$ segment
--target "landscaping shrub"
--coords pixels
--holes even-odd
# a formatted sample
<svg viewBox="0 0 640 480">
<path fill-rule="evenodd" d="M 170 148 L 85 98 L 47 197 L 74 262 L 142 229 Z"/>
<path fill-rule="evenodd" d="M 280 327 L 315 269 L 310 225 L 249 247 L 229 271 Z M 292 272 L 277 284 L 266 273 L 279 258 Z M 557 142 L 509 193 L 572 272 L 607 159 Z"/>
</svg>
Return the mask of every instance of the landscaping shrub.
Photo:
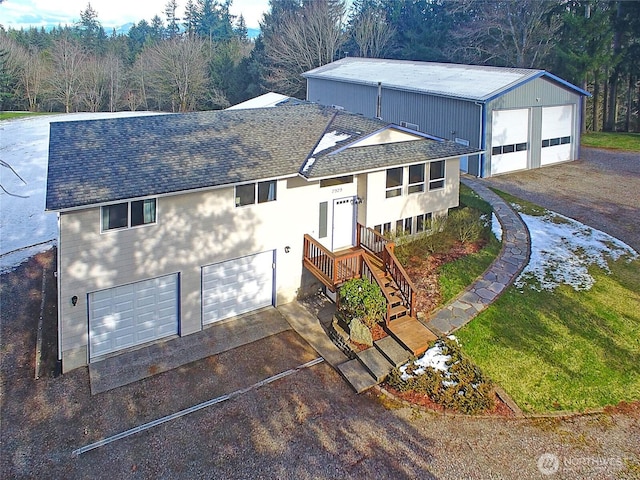
<svg viewBox="0 0 640 480">
<path fill-rule="evenodd" d="M 378 285 L 372 283 L 366 279 L 361 278 L 347 281 L 339 290 L 340 308 L 340 312 L 349 320 L 353 318 L 359 318 L 370 329 L 383 320 L 386 312 L 386 301 Z"/>
<path fill-rule="evenodd" d="M 468 243 L 477 241 L 482 239 L 486 226 L 478 210 L 475 210 L 468 207 L 464 207 L 458 209 L 452 210 L 449 215 L 445 227 L 445 231 L 447 231 L 456 239 L 463 243 Z"/>
<path fill-rule="evenodd" d="M 390 386 L 402 392 L 414 392 L 426 395 L 433 401 L 447 409 L 469 414 L 474 414 L 483 412 L 493 408 L 494 402 L 492 392 L 492 384 L 472 362 L 462 354 L 461 348 L 455 339 L 446 338 L 437 341 L 435 346 L 441 349 L 442 354 L 451 356 L 446 362 L 447 370 L 443 372 L 432 367 L 423 367 L 415 363 L 416 358 L 409 361 L 404 372 L 399 368 L 394 368 L 387 379 Z"/>
</svg>

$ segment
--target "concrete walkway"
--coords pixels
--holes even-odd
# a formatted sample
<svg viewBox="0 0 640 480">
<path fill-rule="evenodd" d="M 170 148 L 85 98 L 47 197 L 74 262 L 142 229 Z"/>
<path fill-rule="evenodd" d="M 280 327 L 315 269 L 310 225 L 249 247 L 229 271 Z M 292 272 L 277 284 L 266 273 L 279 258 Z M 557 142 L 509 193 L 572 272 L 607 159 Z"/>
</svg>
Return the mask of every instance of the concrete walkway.
<svg viewBox="0 0 640 480">
<path fill-rule="evenodd" d="M 502 227 L 502 248 L 499 255 L 479 279 L 456 298 L 429 318 L 423 320 L 426 326 L 440 336 L 449 334 L 466 324 L 498 298 L 503 291 L 512 283 L 528 263 L 530 252 L 530 238 L 528 229 L 520 217 L 511 207 L 508 203 L 484 185 L 482 181 L 467 175 L 461 175 L 461 182 L 471 188 L 480 196 L 491 205 Z"/>
</svg>

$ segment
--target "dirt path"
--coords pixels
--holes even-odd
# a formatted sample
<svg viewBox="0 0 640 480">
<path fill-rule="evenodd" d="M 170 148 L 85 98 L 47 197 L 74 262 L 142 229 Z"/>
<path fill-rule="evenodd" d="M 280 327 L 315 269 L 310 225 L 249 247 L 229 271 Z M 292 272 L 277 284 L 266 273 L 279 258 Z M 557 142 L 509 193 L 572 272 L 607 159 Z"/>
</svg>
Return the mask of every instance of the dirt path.
<svg viewBox="0 0 640 480">
<path fill-rule="evenodd" d="M 229 393 L 315 358 L 317 354 L 292 330 L 103 394 L 90 396 L 87 369 L 79 369 L 62 376 L 54 376 L 53 371 L 34 381 L 35 327 L 39 316 L 43 266 L 53 270 L 52 252 L 33 259 L 13 273 L 2 276 L 0 324 L 2 343 L 0 433 L 0 478 L 92 478 L 322 479 L 373 478 L 377 479 L 542 478 L 640 478 L 640 415 L 637 411 L 580 416 L 567 419 L 509 419 L 454 417 L 430 414 L 381 399 L 374 393 L 356 396 L 332 368 L 323 363 L 301 371 L 263 387 L 73 458 L 71 451 L 95 441 L 203 401 Z M 47 292 L 46 308 L 52 308 L 55 292 Z M 558 468 L 557 476 L 543 477 L 538 463 L 546 473 Z"/>
<path fill-rule="evenodd" d="M 640 252 L 640 153 L 630 153 L 588 148 L 582 148 L 580 160 L 559 165 L 493 177 L 485 180 L 490 187 L 494 187 L 562 214 L 605 232 L 624 241 L 636 250 Z"/>
</svg>

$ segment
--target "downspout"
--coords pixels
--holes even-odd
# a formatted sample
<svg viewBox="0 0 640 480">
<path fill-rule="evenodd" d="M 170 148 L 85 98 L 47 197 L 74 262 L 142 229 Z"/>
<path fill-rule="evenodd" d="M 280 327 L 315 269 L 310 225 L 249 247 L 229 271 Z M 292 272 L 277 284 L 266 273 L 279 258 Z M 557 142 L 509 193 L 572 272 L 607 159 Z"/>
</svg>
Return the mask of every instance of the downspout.
<svg viewBox="0 0 640 480">
<path fill-rule="evenodd" d="M 376 118 L 381 120 L 382 118 L 381 112 L 382 104 L 381 106 L 382 94 L 382 86 L 381 82 L 378 82 L 377 98 L 376 107 Z"/>
<path fill-rule="evenodd" d="M 475 102 L 476 105 L 480 107 L 481 111 L 480 133 L 479 148 L 481 148 L 483 152 L 479 156 L 478 174 L 477 177 L 482 179 L 484 176 L 484 172 L 486 149 L 486 137 L 485 133 L 486 115 L 486 104 L 484 103 Z"/>
</svg>

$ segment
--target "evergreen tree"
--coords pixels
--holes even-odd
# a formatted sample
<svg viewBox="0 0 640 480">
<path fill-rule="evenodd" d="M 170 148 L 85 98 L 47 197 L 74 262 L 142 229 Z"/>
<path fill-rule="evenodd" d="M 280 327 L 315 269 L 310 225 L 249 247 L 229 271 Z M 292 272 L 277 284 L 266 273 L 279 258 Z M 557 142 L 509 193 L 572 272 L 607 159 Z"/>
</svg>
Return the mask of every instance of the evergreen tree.
<svg viewBox="0 0 640 480">
<path fill-rule="evenodd" d="M 176 17 L 177 4 L 176 0 L 169 0 L 165 8 L 165 14 L 167 22 L 166 33 L 168 38 L 173 38 L 179 35 L 180 28 L 178 24 L 179 18 Z"/>
</svg>

